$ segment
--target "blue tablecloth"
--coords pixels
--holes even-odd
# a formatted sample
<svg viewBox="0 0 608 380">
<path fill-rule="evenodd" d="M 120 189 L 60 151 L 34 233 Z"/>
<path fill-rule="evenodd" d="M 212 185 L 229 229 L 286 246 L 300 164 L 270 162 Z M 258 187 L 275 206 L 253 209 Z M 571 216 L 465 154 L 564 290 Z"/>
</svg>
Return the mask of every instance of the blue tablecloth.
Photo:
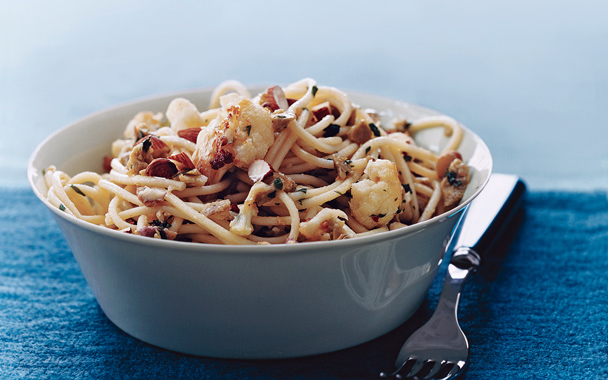
<svg viewBox="0 0 608 380">
<path fill-rule="evenodd" d="M 411 320 L 391 333 L 359 346 L 333 353 L 305 358 L 266 361 L 222 360 L 183 355 L 154 347 L 132 338 L 117 328 L 106 318 L 97 304 L 54 220 L 29 189 L 0 189 L 0 212 L 4 221 L 0 245 L 0 378 L 40 378 L 253 379 L 365 379 L 390 366 L 400 346 L 410 333 L 428 318 L 434 307 L 442 285 L 445 262 L 425 302 Z M 528 194 L 525 203 L 525 216 L 502 262 L 499 255 L 469 280 L 461 301 L 460 319 L 471 344 L 471 363 L 466 379 L 608 379 L 608 200 L 605 192 L 568 193 L 535 191 Z"/>
</svg>

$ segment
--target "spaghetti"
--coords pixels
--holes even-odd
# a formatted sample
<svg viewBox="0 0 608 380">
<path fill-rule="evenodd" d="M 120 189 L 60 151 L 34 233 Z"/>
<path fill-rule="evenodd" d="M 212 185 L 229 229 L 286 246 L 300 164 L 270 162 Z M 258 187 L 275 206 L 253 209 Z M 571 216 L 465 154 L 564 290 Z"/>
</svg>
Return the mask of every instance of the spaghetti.
<svg viewBox="0 0 608 380">
<path fill-rule="evenodd" d="M 463 132 L 459 124 L 447 116 L 424 117 L 418 120 L 398 120 L 384 125 L 375 111 L 365 110 L 353 104 L 347 95 L 335 88 L 320 86 L 313 79 L 305 79 L 282 88 L 277 85 L 252 98 L 243 84 L 230 80 L 216 88 L 211 97 L 209 110 L 201 112 L 186 98 L 173 99 L 165 113 L 140 112 L 127 124 L 123 137 L 112 144 L 112 155 L 103 159 L 108 173 L 83 172 L 72 177 L 52 166 L 45 170 L 44 177 L 48 190 L 47 197 L 50 203 L 76 218 L 111 229 L 148 237 L 215 244 L 270 244 L 353 238 L 395 229 L 424 221 L 455 207 L 460 201 L 469 182 L 469 169 L 457 151 Z M 443 152 L 435 152 L 415 144 L 416 133 L 426 128 L 442 128 L 449 139 Z"/>
</svg>

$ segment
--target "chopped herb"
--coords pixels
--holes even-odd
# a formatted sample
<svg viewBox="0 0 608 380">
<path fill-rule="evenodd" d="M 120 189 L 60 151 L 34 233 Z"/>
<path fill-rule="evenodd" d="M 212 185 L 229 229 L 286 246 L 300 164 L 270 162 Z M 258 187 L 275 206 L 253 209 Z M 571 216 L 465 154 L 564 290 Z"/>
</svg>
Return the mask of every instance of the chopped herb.
<svg viewBox="0 0 608 380">
<path fill-rule="evenodd" d="M 166 221 L 161 221 L 157 219 L 154 219 L 150 224 L 150 225 L 162 228 L 163 229 L 170 228 L 171 226 L 171 224 Z"/>
<path fill-rule="evenodd" d="M 406 162 L 410 162 L 412 160 L 412 156 L 409 155 L 405 152 L 403 152 L 403 157 Z"/>
<path fill-rule="evenodd" d="M 344 194 L 338 191 L 334 190 L 334 192 L 340 195 L 344 195 Z"/>
<path fill-rule="evenodd" d="M 462 181 L 458 180 L 457 177 L 457 173 L 452 171 L 448 171 L 446 175 L 448 182 L 451 186 L 456 187 L 460 186 L 462 185 Z"/>
<path fill-rule="evenodd" d="M 66 209 L 66 208 L 62 203 L 61 205 L 60 203 L 59 208 L 61 211 L 65 211 Z"/>
<path fill-rule="evenodd" d="M 158 229 L 158 232 L 161 238 L 162 239 L 166 240 L 167 238 L 166 234 L 164 229 Z"/>
<path fill-rule="evenodd" d="M 340 129 L 340 126 L 336 124 L 330 124 L 329 126 L 325 128 L 323 133 L 323 137 L 331 137 L 335 136 L 339 133 Z"/>
<path fill-rule="evenodd" d="M 388 214 L 378 214 L 377 216 L 380 218 L 382 218 L 386 216 Z"/>
<path fill-rule="evenodd" d="M 274 179 L 273 184 L 276 189 L 281 190 L 283 189 L 283 182 L 281 178 L 279 177 L 278 177 Z"/>
<path fill-rule="evenodd" d="M 248 136 L 250 136 L 251 128 L 253 126 L 249 125 L 245 127 L 245 129 L 247 133 Z"/>
<path fill-rule="evenodd" d="M 138 130 L 138 138 L 137 138 L 138 140 L 143 138 L 145 136 L 143 132 L 144 131 Z"/>
<path fill-rule="evenodd" d="M 276 191 L 274 191 L 268 194 L 269 199 L 270 198 L 275 198 L 276 194 Z"/>
<path fill-rule="evenodd" d="M 71 184 L 70 187 L 77 193 L 83 196 L 85 196 L 85 195 L 78 187 L 73 184 Z"/>
<path fill-rule="evenodd" d="M 405 193 L 410 193 L 412 192 L 411 188 L 409 184 L 402 184 L 403 189 L 404 187 Z"/>
<path fill-rule="evenodd" d="M 307 193 L 307 188 L 303 188 L 299 189 L 296 191 L 301 192 L 305 194 Z"/>
<path fill-rule="evenodd" d="M 368 146 L 365 151 L 366 154 L 370 152 L 371 148 L 372 147 Z"/>
<path fill-rule="evenodd" d="M 378 128 L 374 123 L 370 123 L 369 126 L 374 135 L 374 136 L 378 137 L 381 136 L 380 130 Z"/>
<path fill-rule="evenodd" d="M 143 145 L 142 148 L 144 152 L 147 152 L 151 146 L 152 144 L 151 138 L 149 137 L 143 141 Z"/>
<path fill-rule="evenodd" d="M 315 96 L 318 90 L 318 88 L 315 84 L 312 88 L 312 93 L 313 97 Z"/>
<path fill-rule="evenodd" d="M 303 203 L 302 203 L 304 199 L 300 199 L 298 200 L 300 205 L 303 205 Z"/>
</svg>

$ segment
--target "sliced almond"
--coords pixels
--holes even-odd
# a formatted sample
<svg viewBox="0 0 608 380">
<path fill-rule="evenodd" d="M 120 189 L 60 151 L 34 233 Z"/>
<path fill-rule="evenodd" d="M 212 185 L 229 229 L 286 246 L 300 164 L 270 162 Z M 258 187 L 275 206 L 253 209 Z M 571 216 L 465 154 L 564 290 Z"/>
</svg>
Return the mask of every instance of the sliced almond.
<svg viewBox="0 0 608 380">
<path fill-rule="evenodd" d="M 372 138 L 372 132 L 367 123 L 363 119 L 357 124 L 350 128 L 349 132 L 347 133 L 347 137 L 353 142 L 358 144 L 362 144 L 366 142 Z"/>
<path fill-rule="evenodd" d="M 332 154 L 332 159 L 334 162 L 334 168 L 336 169 L 338 176 L 340 179 L 344 179 L 353 172 L 353 170 L 348 159 L 344 157 L 336 155 L 337 154 Z"/>
<path fill-rule="evenodd" d="M 265 160 L 258 159 L 253 162 L 249 167 L 248 171 L 248 175 L 253 182 L 258 182 L 263 180 L 271 175 L 274 171 L 270 165 Z"/>
<path fill-rule="evenodd" d="M 271 95 L 275 101 L 275 102 L 280 110 L 281 109 L 285 111 L 289 108 L 286 96 L 284 92 L 280 86 L 274 86 L 268 89 L 269 96 L 270 95 Z"/>
<path fill-rule="evenodd" d="M 462 157 L 460 153 L 456 151 L 449 151 L 442 154 L 438 159 L 436 166 L 436 172 L 439 178 L 443 178 L 446 174 L 446 173 L 452 162 L 456 159 L 462 160 Z"/>
<path fill-rule="evenodd" d="M 170 149 L 161 139 L 153 135 L 148 135 L 138 140 L 134 145 L 142 144 L 142 149 L 144 153 L 151 154 L 153 158 L 157 158 L 169 153 Z"/>
<path fill-rule="evenodd" d="M 166 158 L 156 158 L 146 167 L 145 172 L 146 176 L 161 177 L 170 179 L 178 173 L 178 170 L 174 162 Z"/>
<path fill-rule="evenodd" d="M 289 103 L 286 97 L 284 92 L 280 86 L 274 86 L 267 89 L 261 96 L 262 106 L 268 108 L 273 112 L 279 109 L 285 111 L 289 108 Z"/>
<path fill-rule="evenodd" d="M 180 130 L 177 133 L 179 137 L 183 138 L 192 142 L 195 143 L 197 142 L 197 138 L 202 128 L 198 127 L 193 127 L 195 128 L 188 128 Z"/>
<path fill-rule="evenodd" d="M 268 184 L 272 184 L 277 190 L 281 190 L 288 193 L 294 191 L 298 185 L 291 178 L 282 173 L 274 171 L 271 176 L 263 181 Z"/>
<path fill-rule="evenodd" d="M 278 132 L 282 130 L 287 127 L 287 126 L 291 121 L 295 120 L 295 116 L 293 113 L 276 111 L 271 114 L 272 125 L 274 131 Z"/>
<path fill-rule="evenodd" d="M 195 169 L 195 165 L 194 164 L 190 158 L 187 153 L 183 152 L 178 153 L 178 154 L 167 157 L 167 159 L 172 160 L 173 162 L 176 166 L 178 171 L 181 172 L 186 172 L 190 170 Z"/>
</svg>

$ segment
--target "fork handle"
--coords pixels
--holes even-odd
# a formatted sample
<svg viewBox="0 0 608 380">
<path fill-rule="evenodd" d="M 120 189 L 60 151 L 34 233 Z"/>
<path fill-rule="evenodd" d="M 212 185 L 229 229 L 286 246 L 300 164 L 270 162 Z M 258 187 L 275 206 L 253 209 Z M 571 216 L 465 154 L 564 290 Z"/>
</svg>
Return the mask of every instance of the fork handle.
<svg viewBox="0 0 608 380">
<path fill-rule="evenodd" d="M 431 318 L 446 321 L 451 321 L 455 320 L 458 308 L 459 299 L 468 275 L 476 271 L 480 264 L 480 256 L 472 249 L 468 247 L 459 247 L 453 252 L 446 277 L 438 303 L 435 312 Z"/>
<path fill-rule="evenodd" d="M 461 224 L 457 238 L 452 246 L 457 247 L 455 252 L 464 247 L 473 250 L 481 259 L 485 256 L 508 225 L 518 209 L 525 192 L 525 185 L 517 176 L 496 173 L 491 175 L 487 185 L 468 207 L 465 214 L 461 220 Z"/>
<path fill-rule="evenodd" d="M 459 298 L 467 276 L 478 269 L 482 260 L 482 256 L 487 254 L 517 211 L 525 193 L 525 185 L 517 176 L 497 173 L 491 175 L 486 187 L 468 207 L 459 227 L 459 234 L 456 239 L 446 278 L 435 314 L 449 318 L 451 313 L 452 318 L 457 311 Z"/>
</svg>

